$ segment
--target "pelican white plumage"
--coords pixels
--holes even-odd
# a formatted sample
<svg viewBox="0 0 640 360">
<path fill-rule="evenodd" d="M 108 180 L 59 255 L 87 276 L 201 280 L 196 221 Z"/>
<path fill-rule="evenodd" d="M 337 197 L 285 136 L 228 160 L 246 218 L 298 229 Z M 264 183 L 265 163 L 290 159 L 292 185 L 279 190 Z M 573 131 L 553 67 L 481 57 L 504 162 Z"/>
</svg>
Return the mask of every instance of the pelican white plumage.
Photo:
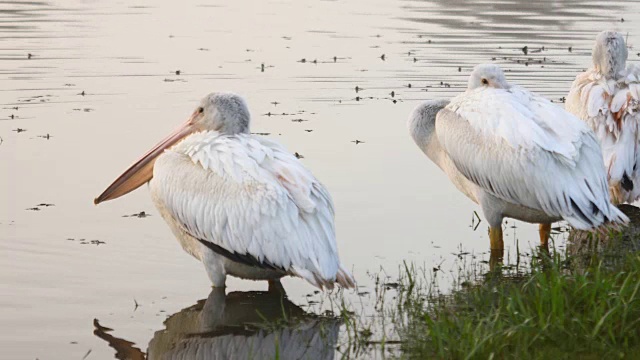
<svg viewBox="0 0 640 360">
<path fill-rule="evenodd" d="M 329 192 L 296 158 L 277 143 L 249 132 L 250 114 L 244 100 L 238 95 L 227 93 L 212 93 L 204 98 L 185 124 L 159 143 L 121 175 L 95 200 L 96 204 L 119 197 L 150 181 L 152 200 L 186 252 L 203 262 L 208 275 L 214 287 L 225 287 L 226 274 L 247 279 L 277 281 L 285 275 L 299 276 L 320 288 L 332 288 L 335 282 L 344 287 L 353 287 L 355 283 L 351 273 L 339 263 L 334 226 L 334 206 Z"/>
<path fill-rule="evenodd" d="M 566 109 L 586 122 L 593 130 L 602 147 L 603 157 L 608 179 L 610 195 L 614 203 L 631 203 L 640 198 L 640 66 L 632 64 L 626 66 L 628 51 L 623 36 L 619 33 L 611 31 L 604 31 L 597 35 L 592 54 L 593 66 L 577 76 L 573 83 L 566 101 Z"/>
<path fill-rule="evenodd" d="M 540 96 L 508 83 L 501 69 L 495 65 L 478 65 L 471 74 L 467 90 L 450 101 L 430 101 L 419 105 L 410 117 L 408 123 L 411 135 L 423 152 L 446 173 L 457 188 L 473 201 L 479 204 L 490 227 L 491 249 L 504 249 L 501 224 L 504 217 L 540 224 L 540 243 L 546 246 L 552 222 L 564 219 L 572 226 L 579 229 L 595 229 L 608 222 L 626 223 L 628 218 L 610 203 L 601 151 L 593 133 L 582 121 Z"/>
</svg>

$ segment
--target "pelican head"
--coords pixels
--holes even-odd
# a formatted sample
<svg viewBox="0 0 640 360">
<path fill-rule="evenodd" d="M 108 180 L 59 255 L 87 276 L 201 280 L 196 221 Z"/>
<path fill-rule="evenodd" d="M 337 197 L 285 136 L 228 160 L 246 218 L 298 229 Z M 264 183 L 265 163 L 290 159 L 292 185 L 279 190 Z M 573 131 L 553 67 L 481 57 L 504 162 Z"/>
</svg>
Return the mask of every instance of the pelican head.
<svg viewBox="0 0 640 360">
<path fill-rule="evenodd" d="M 437 139 L 435 131 L 437 113 L 449 104 L 449 100 L 430 100 L 422 103 L 416 107 L 410 116 L 407 123 L 411 137 L 421 150 L 431 159 L 435 162 L 437 156 L 441 149 Z"/>
<path fill-rule="evenodd" d="M 407 124 L 411 135 L 417 143 L 428 140 L 435 131 L 435 126 L 437 113 L 450 103 L 448 100 L 429 100 L 418 105 L 413 111 L 408 120 Z"/>
<path fill-rule="evenodd" d="M 481 64 L 476 66 L 470 76 L 468 84 L 468 90 L 472 90 L 483 87 L 486 88 L 508 89 L 510 86 L 507 81 L 502 70 L 499 66 L 492 64 Z"/>
<path fill-rule="evenodd" d="M 604 75 L 615 78 L 620 71 L 624 70 L 626 61 L 628 56 L 628 51 L 623 37 L 620 33 L 612 31 L 604 31 L 597 35 L 595 44 L 592 53 L 592 57 L 595 70 Z"/>
<path fill-rule="evenodd" d="M 214 130 L 224 134 L 230 135 L 249 132 L 250 114 L 247 105 L 243 98 L 238 95 L 231 93 L 211 93 L 201 100 L 200 104 L 193 114 L 190 120 L 200 130 Z"/>
<path fill-rule="evenodd" d="M 193 112 L 187 121 L 172 133 L 157 144 L 123 173 L 99 196 L 93 200 L 95 204 L 120 197 L 134 190 L 153 178 L 153 167 L 156 159 L 167 149 L 173 146 L 189 135 L 201 131 L 216 131 L 222 134 L 230 135 L 249 132 L 250 114 L 245 101 L 238 95 L 230 93 L 211 93 L 201 100 L 200 104 Z"/>
</svg>

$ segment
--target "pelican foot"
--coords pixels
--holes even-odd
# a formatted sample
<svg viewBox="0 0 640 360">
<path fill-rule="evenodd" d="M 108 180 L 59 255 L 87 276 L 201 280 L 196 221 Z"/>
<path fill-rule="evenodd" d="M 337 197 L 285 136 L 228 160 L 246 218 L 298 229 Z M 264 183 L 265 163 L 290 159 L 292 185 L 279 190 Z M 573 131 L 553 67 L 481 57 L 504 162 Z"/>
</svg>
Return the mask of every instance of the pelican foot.
<svg viewBox="0 0 640 360">
<path fill-rule="evenodd" d="M 491 249 L 490 254 L 489 266 L 490 272 L 494 272 L 497 270 L 501 269 L 503 263 L 504 251 L 503 249 Z"/>
<path fill-rule="evenodd" d="M 280 279 L 275 279 L 277 280 L 268 280 L 268 292 L 279 293 L 281 294 L 285 294 L 285 290 L 281 283 Z"/>
<path fill-rule="evenodd" d="M 542 223 L 538 225 L 540 226 L 539 227 L 540 247 L 548 250 L 548 242 L 550 237 L 551 231 L 551 223 Z"/>
<path fill-rule="evenodd" d="M 491 250 L 504 250 L 503 234 L 502 229 L 499 225 L 498 227 L 490 227 L 489 232 Z"/>
</svg>

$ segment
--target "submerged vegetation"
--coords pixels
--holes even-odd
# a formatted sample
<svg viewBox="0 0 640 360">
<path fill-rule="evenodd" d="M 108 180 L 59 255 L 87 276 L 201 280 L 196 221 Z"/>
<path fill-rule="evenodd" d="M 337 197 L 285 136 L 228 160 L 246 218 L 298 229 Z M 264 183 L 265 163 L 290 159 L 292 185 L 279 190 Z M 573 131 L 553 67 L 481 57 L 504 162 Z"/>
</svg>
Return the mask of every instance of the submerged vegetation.
<svg viewBox="0 0 640 360">
<path fill-rule="evenodd" d="M 376 288 L 378 303 L 371 317 L 353 316 L 346 323 L 351 350 L 357 349 L 356 343 L 360 345 L 360 351 L 378 351 L 404 358 L 481 359 L 536 359 L 549 358 L 572 359 L 632 358 L 640 349 L 640 255 L 627 253 L 614 269 L 595 257 L 586 266 L 582 263 L 578 266 L 568 254 L 539 252 L 532 257 L 531 263 L 525 270 L 505 267 L 482 274 L 478 274 L 476 264 L 466 264 L 451 291 L 440 292 L 435 272 L 422 272 L 406 264 L 397 285 L 392 288 L 381 283 Z"/>
</svg>

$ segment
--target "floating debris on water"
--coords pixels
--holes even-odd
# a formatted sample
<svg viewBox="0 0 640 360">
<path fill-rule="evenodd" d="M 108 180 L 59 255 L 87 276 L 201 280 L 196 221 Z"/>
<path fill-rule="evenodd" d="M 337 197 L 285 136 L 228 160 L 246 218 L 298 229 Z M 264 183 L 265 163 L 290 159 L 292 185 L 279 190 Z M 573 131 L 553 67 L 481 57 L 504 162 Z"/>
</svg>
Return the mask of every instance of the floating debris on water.
<svg viewBox="0 0 640 360">
<path fill-rule="evenodd" d="M 473 211 L 472 220 L 470 227 L 471 227 L 473 231 L 477 231 L 476 230 L 482 221 L 482 219 L 481 219 L 476 211 Z"/>
<path fill-rule="evenodd" d="M 97 240 L 90 240 L 88 241 L 84 238 L 75 239 L 73 238 L 68 238 L 65 240 L 70 241 L 75 241 L 77 240 L 79 244 L 84 245 L 85 245 L 89 244 L 98 246 L 106 243 L 105 241 Z"/>
<path fill-rule="evenodd" d="M 50 203 L 41 203 L 33 207 L 29 208 L 28 208 L 25 210 L 32 211 L 38 211 L 43 210 L 40 208 L 47 207 L 51 207 L 55 206 L 54 204 Z"/>
<path fill-rule="evenodd" d="M 92 349 L 89 349 L 85 355 L 83 356 L 82 360 L 85 360 L 89 355 L 92 351 Z"/>
<path fill-rule="evenodd" d="M 387 289 L 396 289 L 400 287 L 400 284 L 396 282 L 387 282 L 389 283 L 384 283 L 383 286 Z"/>
<path fill-rule="evenodd" d="M 268 116 L 266 117 L 277 116 L 292 116 L 299 115 L 301 114 L 306 112 L 304 111 L 299 111 L 295 113 L 288 113 L 284 112 L 280 113 L 270 112 L 270 111 L 261 115 L 264 116 Z M 313 114 L 312 112 L 311 114 Z"/>
<path fill-rule="evenodd" d="M 141 211 L 141 212 L 128 215 L 124 215 L 121 217 L 130 217 L 145 218 L 152 215 L 146 213 L 145 211 Z"/>
</svg>

